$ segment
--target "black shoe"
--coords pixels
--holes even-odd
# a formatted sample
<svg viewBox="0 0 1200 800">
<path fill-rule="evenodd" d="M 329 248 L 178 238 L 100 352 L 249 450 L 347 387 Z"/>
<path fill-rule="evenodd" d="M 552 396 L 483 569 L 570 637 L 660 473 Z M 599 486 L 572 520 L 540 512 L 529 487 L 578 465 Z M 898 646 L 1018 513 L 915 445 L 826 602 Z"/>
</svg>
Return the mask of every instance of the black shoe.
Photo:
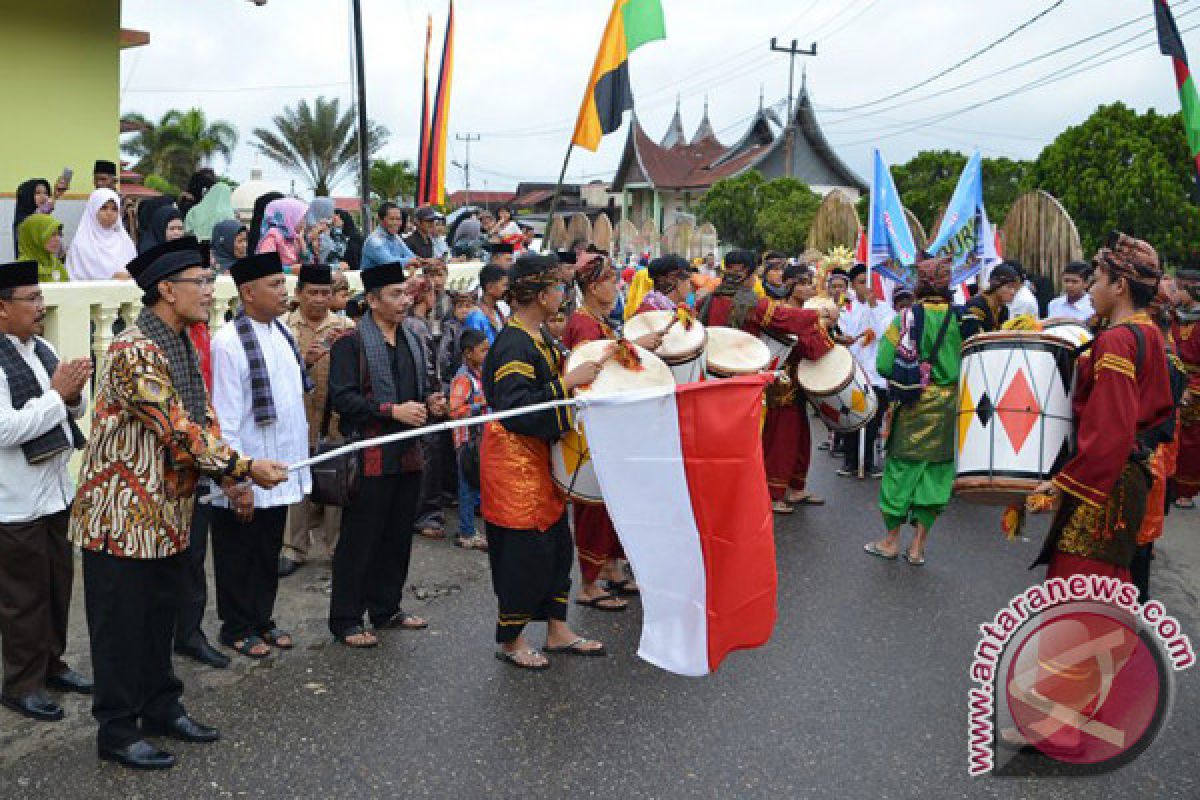
<svg viewBox="0 0 1200 800">
<path fill-rule="evenodd" d="M 279 577 L 285 577 L 289 576 L 297 571 L 301 565 L 301 562 L 294 561 L 286 556 L 280 556 L 278 564 L 278 573 Z"/>
<path fill-rule="evenodd" d="M 175 652 L 208 666 L 219 669 L 227 668 L 231 664 L 231 659 L 223 653 L 217 650 L 204 638 L 199 638 L 187 644 L 176 647 Z"/>
<path fill-rule="evenodd" d="M 219 731 L 215 728 L 201 724 L 185 713 L 173 721 L 167 722 L 159 722 L 146 719 L 142 723 L 143 734 L 155 736 L 164 736 L 181 741 L 193 743 L 209 743 L 216 742 L 220 737 Z"/>
<path fill-rule="evenodd" d="M 59 705 L 48 698 L 42 691 L 38 690 L 22 698 L 18 699 L 0 695 L 0 703 L 18 713 L 28 718 L 39 721 L 49 722 L 62 720 L 64 716 L 64 710 Z"/>
<path fill-rule="evenodd" d="M 52 676 L 47 679 L 47 687 L 53 689 L 66 692 L 73 692 L 90 696 L 93 692 L 93 683 L 77 672 L 69 668 L 58 675 Z"/>
<path fill-rule="evenodd" d="M 132 769 L 141 770 L 164 770 L 173 767 L 176 761 L 175 756 L 168 752 L 160 750 L 145 740 L 140 739 L 124 747 L 118 748 L 106 747 L 102 745 L 98 746 L 98 757 L 102 760 L 111 761 Z"/>
</svg>

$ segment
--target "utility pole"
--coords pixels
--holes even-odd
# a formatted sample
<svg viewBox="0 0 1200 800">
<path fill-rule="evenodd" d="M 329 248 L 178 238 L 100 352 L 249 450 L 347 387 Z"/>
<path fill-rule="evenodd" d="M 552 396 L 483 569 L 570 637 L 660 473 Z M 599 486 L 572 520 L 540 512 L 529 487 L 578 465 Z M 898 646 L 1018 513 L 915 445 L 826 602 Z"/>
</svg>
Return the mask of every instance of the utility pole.
<svg viewBox="0 0 1200 800">
<path fill-rule="evenodd" d="M 796 56 L 800 55 L 815 56 L 817 52 L 817 44 L 814 40 L 809 49 L 805 50 L 798 47 L 798 40 L 792 39 L 790 46 L 778 46 L 776 37 L 772 37 L 770 44 L 770 49 L 775 52 L 781 52 L 789 55 L 789 76 L 787 106 L 787 118 L 785 123 L 787 154 L 787 164 L 786 168 L 788 177 L 792 177 L 792 138 L 794 134 L 792 126 L 794 83 L 794 68 Z"/>
<path fill-rule="evenodd" d="M 363 49 L 363 32 L 361 0 L 351 0 L 355 70 L 358 139 L 359 149 L 359 167 L 361 210 L 364 233 L 371 233 L 373 218 L 370 210 L 369 183 L 369 162 L 368 121 L 366 105 L 365 69 Z"/>
<path fill-rule="evenodd" d="M 466 204 L 470 205 L 470 147 L 471 143 L 480 141 L 480 134 L 466 133 L 468 134 L 456 134 L 456 140 L 464 142 L 465 146 L 464 177 L 466 199 Z"/>
</svg>

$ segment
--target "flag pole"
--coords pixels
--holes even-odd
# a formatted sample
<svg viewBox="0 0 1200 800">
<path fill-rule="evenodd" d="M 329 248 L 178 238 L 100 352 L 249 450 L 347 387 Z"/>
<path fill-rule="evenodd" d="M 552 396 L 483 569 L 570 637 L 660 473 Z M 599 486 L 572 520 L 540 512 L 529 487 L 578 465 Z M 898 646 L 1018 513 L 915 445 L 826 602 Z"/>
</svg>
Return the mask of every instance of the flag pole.
<svg viewBox="0 0 1200 800">
<path fill-rule="evenodd" d="M 546 221 L 543 236 L 542 249 L 544 254 L 550 252 L 549 234 L 551 229 L 554 215 L 560 203 L 563 184 L 571 155 L 575 146 L 574 140 L 572 140 L 566 151 Z"/>
</svg>

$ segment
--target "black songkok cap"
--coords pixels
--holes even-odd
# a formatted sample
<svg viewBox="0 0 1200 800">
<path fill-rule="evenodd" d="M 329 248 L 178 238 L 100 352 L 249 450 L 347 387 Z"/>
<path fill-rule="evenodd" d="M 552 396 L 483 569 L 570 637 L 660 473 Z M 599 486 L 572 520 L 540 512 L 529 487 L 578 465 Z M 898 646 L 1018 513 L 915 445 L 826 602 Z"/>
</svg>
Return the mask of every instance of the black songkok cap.
<svg viewBox="0 0 1200 800">
<path fill-rule="evenodd" d="M 484 249 L 493 254 L 510 254 L 514 252 L 514 247 L 512 243 L 506 242 L 489 242 L 484 245 Z"/>
<path fill-rule="evenodd" d="M 185 236 L 178 239 L 158 245 L 137 256 L 126 265 L 126 269 L 143 291 L 147 291 L 168 277 L 189 268 L 207 266 L 207 257 L 200 244 L 194 236 Z"/>
<path fill-rule="evenodd" d="M 651 260 L 647 268 L 648 273 L 652 278 L 663 277 L 678 273 L 691 273 L 696 271 L 685 259 L 677 255 L 669 254 Z"/>
<path fill-rule="evenodd" d="M 368 291 L 382 288 L 389 285 L 404 283 L 408 278 L 404 264 L 397 262 L 380 264 L 360 271 L 364 291 Z"/>
<path fill-rule="evenodd" d="M 101 174 L 115 176 L 117 175 L 117 167 L 114 162 L 106 160 L 96 160 L 94 164 L 93 174 Z"/>
<path fill-rule="evenodd" d="M 39 284 L 38 262 L 31 260 L 23 260 L 10 263 L 0 264 L 0 290 L 4 290 L 27 286 L 35 286 Z"/>
<path fill-rule="evenodd" d="M 277 274 L 283 274 L 283 266 L 279 254 L 274 251 L 249 255 L 234 262 L 230 269 L 230 273 L 235 283 L 239 287 L 246 283 Z"/>
<path fill-rule="evenodd" d="M 511 280 L 515 283 L 519 281 L 544 279 L 547 283 L 552 282 L 557 274 L 560 263 L 556 257 L 529 253 L 519 256 L 509 274 Z"/>
<path fill-rule="evenodd" d="M 318 265 L 302 265 L 300 269 L 298 279 L 300 283 L 308 285 L 332 285 L 333 281 L 332 271 L 328 266 Z"/>
</svg>

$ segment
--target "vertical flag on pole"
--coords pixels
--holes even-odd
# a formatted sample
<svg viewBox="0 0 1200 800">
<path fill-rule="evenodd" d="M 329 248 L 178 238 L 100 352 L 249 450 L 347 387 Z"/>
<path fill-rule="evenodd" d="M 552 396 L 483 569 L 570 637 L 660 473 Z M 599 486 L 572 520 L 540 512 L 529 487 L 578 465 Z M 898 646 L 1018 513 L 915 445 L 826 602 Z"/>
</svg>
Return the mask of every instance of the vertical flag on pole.
<svg viewBox="0 0 1200 800">
<path fill-rule="evenodd" d="M 959 286 L 982 272 L 985 280 L 992 266 L 999 261 L 995 246 L 996 238 L 984 207 L 982 163 L 979 151 L 975 151 L 964 168 L 941 222 L 939 230 L 927 249 L 935 255 L 949 255 L 954 259 L 955 269 L 952 279 L 952 286 Z"/>
<path fill-rule="evenodd" d="M 912 288 L 915 284 L 915 275 L 913 271 L 917 253 L 912 234 L 909 228 L 902 203 L 890 172 L 879 150 L 875 148 L 873 176 L 868 218 L 866 265 L 873 273 L 877 272 L 886 278 Z"/>
<path fill-rule="evenodd" d="M 634 108 L 627 56 L 644 43 L 666 38 L 665 25 L 660 0 L 615 0 L 598 52 L 573 134 L 572 144 L 594 151 L 598 148 L 602 136 L 616 131 L 621 125 L 624 111 Z"/>
<path fill-rule="evenodd" d="M 454 15 L 453 0 L 450 0 L 444 43 L 436 93 L 433 99 L 432 112 L 427 115 L 423 109 L 423 135 L 418 167 L 418 194 L 417 201 L 419 205 L 442 205 L 445 201 L 446 158 L 449 106 L 453 66 Z M 427 34 L 425 73 L 425 92 L 428 93 L 428 74 L 430 30 Z"/>
<path fill-rule="evenodd" d="M 424 204 L 427 193 L 427 175 L 424 166 L 429 155 L 430 146 L 429 103 L 429 65 L 432 35 L 432 15 L 428 15 L 427 24 L 421 104 L 421 124 L 417 167 L 418 171 L 416 201 L 418 205 Z"/>
<path fill-rule="evenodd" d="M 1189 152 L 1194 161 L 1195 177 L 1193 189 L 1193 202 L 1200 202 L 1200 101 L 1194 79 L 1191 75 L 1183 42 L 1167 0 L 1154 0 L 1158 40 L 1161 53 L 1171 57 L 1181 104 L 1182 118 L 1188 142 Z"/>
</svg>

